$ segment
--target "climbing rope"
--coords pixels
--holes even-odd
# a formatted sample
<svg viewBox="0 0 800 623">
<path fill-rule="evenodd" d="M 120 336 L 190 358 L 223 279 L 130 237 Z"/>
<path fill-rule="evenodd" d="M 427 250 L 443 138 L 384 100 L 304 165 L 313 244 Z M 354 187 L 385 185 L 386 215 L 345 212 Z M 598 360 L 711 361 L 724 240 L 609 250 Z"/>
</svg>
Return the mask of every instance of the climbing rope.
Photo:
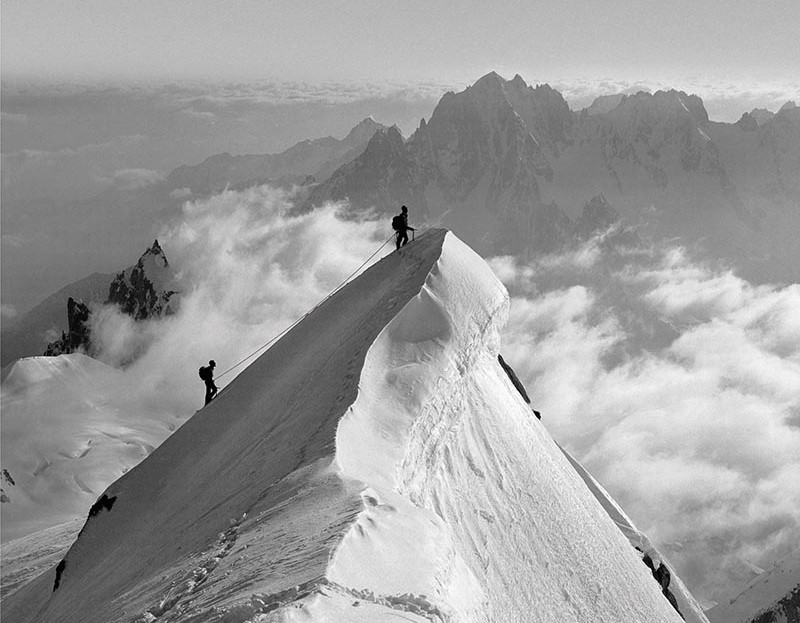
<svg viewBox="0 0 800 623">
<path fill-rule="evenodd" d="M 235 364 L 214 378 L 217 380 L 221 378 L 250 359 L 282 337 L 339 291 L 367 264 L 390 242 L 395 238 L 394 233 L 371 255 L 357 268 L 310 310 L 306 313 L 273 337 L 267 342 Z"/>
</svg>

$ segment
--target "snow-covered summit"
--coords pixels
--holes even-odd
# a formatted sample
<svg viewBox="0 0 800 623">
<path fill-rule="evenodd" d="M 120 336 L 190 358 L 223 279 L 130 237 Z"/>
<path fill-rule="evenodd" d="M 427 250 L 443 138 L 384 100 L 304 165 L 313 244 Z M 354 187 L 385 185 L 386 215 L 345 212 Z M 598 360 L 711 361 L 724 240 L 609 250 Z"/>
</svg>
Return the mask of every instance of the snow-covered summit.
<svg viewBox="0 0 800 623">
<path fill-rule="evenodd" d="M 508 310 L 508 294 L 483 260 L 451 233 L 432 229 L 398 252 L 391 253 L 311 313 L 144 460 L 107 489 L 93 507 L 79 538 L 59 565 L 3 601 L 3 616 L 9 621 L 394 621 L 399 616 L 411 621 L 680 622 L 679 617 L 646 566 L 594 493 L 546 432 L 498 362 L 499 334 Z M 706 621 L 701 614 L 686 610 L 687 621 Z"/>
</svg>

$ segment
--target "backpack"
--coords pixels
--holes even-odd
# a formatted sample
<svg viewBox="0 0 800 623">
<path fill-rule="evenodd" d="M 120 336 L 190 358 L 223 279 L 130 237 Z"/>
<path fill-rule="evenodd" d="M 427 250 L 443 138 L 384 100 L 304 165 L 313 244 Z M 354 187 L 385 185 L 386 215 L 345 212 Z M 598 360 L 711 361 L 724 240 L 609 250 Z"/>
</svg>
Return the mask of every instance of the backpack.
<svg viewBox="0 0 800 623">
<path fill-rule="evenodd" d="M 404 224 L 402 215 L 397 215 L 392 218 L 392 226 L 393 230 L 398 231 L 402 230 Z"/>
<path fill-rule="evenodd" d="M 209 367 L 200 367 L 198 371 L 199 376 L 201 380 L 205 381 L 209 380 L 209 376 L 210 376 L 209 372 L 211 371 Z"/>
</svg>

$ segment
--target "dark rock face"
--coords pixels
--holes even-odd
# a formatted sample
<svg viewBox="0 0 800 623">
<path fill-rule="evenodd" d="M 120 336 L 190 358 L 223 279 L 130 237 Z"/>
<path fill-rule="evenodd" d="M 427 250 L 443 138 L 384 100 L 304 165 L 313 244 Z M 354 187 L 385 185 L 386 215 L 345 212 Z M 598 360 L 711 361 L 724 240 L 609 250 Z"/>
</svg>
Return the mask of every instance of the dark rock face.
<svg viewBox="0 0 800 623">
<path fill-rule="evenodd" d="M 105 304 L 113 304 L 118 306 L 123 313 L 130 316 L 135 320 L 142 320 L 155 316 L 171 315 L 174 311 L 170 305 L 169 301 L 176 292 L 174 290 L 158 291 L 146 272 L 145 264 L 164 269 L 170 266 L 157 240 L 140 258 L 135 266 L 118 274 L 110 285 L 108 298 Z"/>
<path fill-rule="evenodd" d="M 7 494 L 5 490 L 5 485 L 15 486 L 16 484 L 10 473 L 9 473 L 7 469 L 3 469 L 0 473 L 0 479 L 4 485 L 0 489 L 0 503 L 11 503 L 11 498 Z"/>
<path fill-rule="evenodd" d="M 106 493 L 103 493 L 92 506 L 89 511 L 87 521 L 79 533 L 78 538 L 82 535 L 89 521 L 103 511 L 110 512 L 117 500 L 117 496 L 113 496 L 109 497 Z M 63 575 L 67 565 L 67 558 L 63 558 L 58 564 L 56 568 L 56 574 L 53 589 L 54 592 L 59 588 Z"/>
<path fill-rule="evenodd" d="M 66 559 L 62 559 L 58 564 L 56 568 L 55 573 L 56 573 L 54 582 L 53 591 L 54 592 L 60 587 L 61 579 L 67 563 Z"/>
<path fill-rule="evenodd" d="M 174 314 L 175 310 L 177 290 L 172 289 L 173 274 L 165 255 L 157 240 L 139 259 L 136 265 L 118 273 L 110 285 L 105 305 L 116 305 L 120 311 L 138 321 Z M 44 352 L 44 356 L 54 356 L 81 351 L 92 354 L 92 347 L 90 329 L 91 309 L 81 301 L 77 301 L 70 297 L 67 304 L 68 330 L 62 333 L 62 338 L 49 344 Z"/>
<path fill-rule="evenodd" d="M 355 205 L 366 208 L 376 206 L 388 206 L 405 202 L 413 205 L 420 199 L 415 190 L 417 173 L 413 159 L 407 154 L 403 137 L 396 127 L 375 131 L 361 155 L 338 170 L 323 184 L 312 193 L 309 205 L 320 204 L 328 200 L 339 201 L 347 198 Z"/>
<path fill-rule="evenodd" d="M 376 133 L 361 156 L 336 171 L 310 195 L 307 208 L 332 200 L 349 199 L 353 212 L 371 210 L 390 215 L 403 203 L 412 207 L 412 218 L 449 226 L 480 251 L 491 253 L 523 253 L 533 244 L 545 250 L 556 250 L 569 239 L 573 224 L 556 204 L 542 201 L 538 179 L 552 180 L 553 172 L 549 157 L 571 141 L 574 115 L 561 95 L 547 85 L 531 88 L 518 76 L 508 82 L 492 71 L 463 92 L 443 95 L 428 122 L 424 121 L 406 142 L 395 128 Z"/>
<path fill-rule="evenodd" d="M 67 301 L 68 332 L 62 332 L 62 338 L 49 344 L 43 355 L 47 356 L 56 356 L 76 352 L 90 350 L 89 325 L 90 309 L 81 301 L 77 301 L 71 297 Z"/>
<path fill-rule="evenodd" d="M 500 365 L 506 373 L 514 386 L 527 404 L 530 404 L 530 399 L 523 385 L 509 364 L 507 364 L 502 356 L 498 354 L 498 361 Z"/>
<path fill-rule="evenodd" d="M 684 618 L 679 609 L 677 601 L 672 593 L 668 588 L 671 580 L 671 574 L 666 565 L 662 562 L 656 567 L 653 560 L 648 554 L 643 553 L 643 561 L 651 571 L 654 578 L 659 584 L 665 597 L 682 618 Z"/>
<path fill-rule="evenodd" d="M 788 594 L 768 609 L 752 619 L 751 623 L 800 623 L 800 585 L 798 585 Z"/>
<path fill-rule="evenodd" d="M 103 510 L 110 511 L 112 508 L 117 498 L 117 496 L 108 497 L 108 495 L 104 493 L 92 506 L 89 511 L 89 519 L 99 514 Z"/>
<path fill-rule="evenodd" d="M 324 179 L 340 166 L 350 161 L 363 152 L 366 145 L 375 132 L 387 128 L 368 117 L 354 127 L 344 139 L 329 137 L 301 141 L 283 152 L 277 154 L 233 155 L 226 153 L 213 155 L 200 164 L 192 166 L 181 166 L 171 172 L 167 179 L 167 187 L 175 189 L 187 188 L 195 195 L 204 195 L 222 191 L 226 187 L 241 188 L 268 183 L 280 186 L 290 186 L 309 178 Z"/>
</svg>

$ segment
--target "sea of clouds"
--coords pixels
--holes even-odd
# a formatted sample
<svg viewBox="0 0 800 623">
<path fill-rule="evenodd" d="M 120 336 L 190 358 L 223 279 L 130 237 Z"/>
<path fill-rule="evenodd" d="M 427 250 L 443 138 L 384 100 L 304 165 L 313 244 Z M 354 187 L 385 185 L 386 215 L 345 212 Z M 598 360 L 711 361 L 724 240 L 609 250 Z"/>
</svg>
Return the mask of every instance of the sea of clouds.
<svg viewBox="0 0 800 623">
<path fill-rule="evenodd" d="M 610 257 L 596 239 L 579 251 L 520 266 L 510 258 L 495 258 L 490 263 L 512 293 L 511 315 L 504 337 L 506 356 L 512 361 L 554 438 L 576 455 L 670 559 L 697 597 L 707 602 L 724 598 L 752 577 L 753 566 L 767 566 L 793 549 L 800 538 L 800 378 L 800 284 L 753 286 L 728 268 L 701 261 L 680 247 L 651 245 L 626 257 Z"/>
<path fill-rule="evenodd" d="M 386 240 L 391 229 L 375 220 L 345 221 L 337 217 L 337 206 L 329 206 L 310 214 L 290 216 L 291 197 L 282 191 L 262 187 L 240 192 L 228 191 L 205 200 L 183 204 L 181 222 L 164 230 L 158 239 L 177 275 L 180 300 L 179 313 L 157 321 L 135 322 L 112 307 L 101 308 L 93 317 L 92 335 L 98 350 L 98 358 L 114 366 L 124 365 L 133 385 L 169 411 L 194 411 L 202 406 L 204 389 L 196 370 L 213 358 L 217 364 L 217 377 L 255 351 L 322 300 Z M 253 360 L 249 360 L 220 379 L 221 388 Z M 391 250 L 388 244 L 372 261 L 376 261 Z"/>
<path fill-rule="evenodd" d="M 523 264 L 509 257 L 491 258 L 490 264 L 512 294 L 510 316 L 503 338 L 503 354 L 515 368 L 553 437 L 584 463 L 668 557 L 697 596 L 706 603 L 727 597 L 753 576 L 753 566 L 766 566 L 793 548 L 800 539 L 800 333 L 800 285 L 751 285 L 730 268 L 701 261 L 681 247 L 649 244 L 622 251 L 604 243 L 602 235 L 578 249 Z M 333 205 L 305 215 L 291 215 L 292 197 L 284 192 L 263 187 L 184 204 L 181 222 L 158 237 L 172 265 L 177 269 L 182 295 L 179 313 L 160 321 L 136 323 L 108 308 L 96 316 L 94 332 L 102 360 L 117 365 L 139 355 L 125 370 L 129 385 L 149 407 L 185 416 L 202 406 L 203 390 L 196 368 L 214 358 L 218 376 L 252 353 L 323 299 L 391 235 L 388 222 L 342 220 Z M 223 387 L 251 360 L 220 378 Z M 387 244 L 374 260 L 392 251 Z"/>
</svg>

